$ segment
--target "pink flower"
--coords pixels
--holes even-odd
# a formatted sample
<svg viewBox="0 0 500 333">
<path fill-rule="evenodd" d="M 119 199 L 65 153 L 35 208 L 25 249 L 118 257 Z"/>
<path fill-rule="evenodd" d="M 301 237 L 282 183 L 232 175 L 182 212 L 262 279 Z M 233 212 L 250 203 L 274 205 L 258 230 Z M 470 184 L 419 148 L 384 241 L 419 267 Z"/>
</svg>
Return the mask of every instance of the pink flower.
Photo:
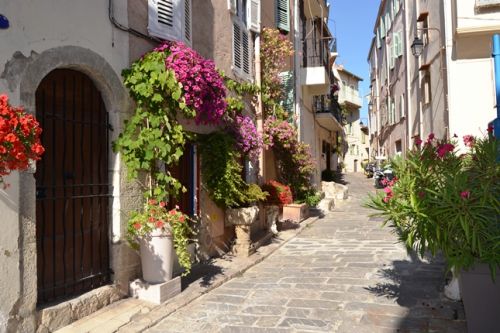
<svg viewBox="0 0 500 333">
<path fill-rule="evenodd" d="M 443 158 L 448 152 L 453 152 L 455 148 L 456 147 L 452 144 L 448 143 L 447 144 L 443 144 L 439 146 L 437 150 L 437 154 L 439 158 Z"/>
<path fill-rule="evenodd" d="M 165 207 L 167 203 L 163 201 L 162 200 L 159 204 L 159 206 L 163 208 L 164 207 Z"/>
<path fill-rule="evenodd" d="M 134 223 L 133 225 L 134 229 L 139 230 L 141 228 L 141 224 L 139 223 Z"/>
<path fill-rule="evenodd" d="M 487 130 L 488 133 L 491 134 L 492 134 L 494 130 L 494 126 L 491 124 L 489 124 Z"/>
<path fill-rule="evenodd" d="M 389 187 L 385 187 L 384 190 L 384 192 L 388 194 L 392 194 L 392 189 Z"/>
<path fill-rule="evenodd" d="M 420 138 L 421 137 L 416 137 L 415 140 L 415 144 L 416 146 L 420 146 L 423 142 Z"/>
<path fill-rule="evenodd" d="M 469 191 L 465 190 L 467 191 L 462 191 L 460 194 L 461 198 L 465 200 L 470 198 L 470 191 Z"/>
<path fill-rule="evenodd" d="M 472 147 L 474 143 L 474 137 L 471 135 L 465 135 L 463 138 L 464 144 L 469 147 Z"/>
<path fill-rule="evenodd" d="M 427 142 L 431 142 L 435 137 L 435 134 L 434 133 L 430 133 L 428 137 Z"/>
</svg>

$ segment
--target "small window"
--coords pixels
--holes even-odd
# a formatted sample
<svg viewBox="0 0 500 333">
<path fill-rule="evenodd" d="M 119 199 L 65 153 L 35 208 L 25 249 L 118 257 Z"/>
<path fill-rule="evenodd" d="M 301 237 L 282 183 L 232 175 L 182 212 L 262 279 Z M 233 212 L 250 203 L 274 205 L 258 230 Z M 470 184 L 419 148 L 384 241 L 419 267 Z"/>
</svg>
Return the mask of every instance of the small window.
<svg viewBox="0 0 500 333">
<path fill-rule="evenodd" d="M 395 143 L 395 150 L 397 155 L 401 155 L 402 153 L 402 142 L 401 140 L 397 140 Z"/>
<path fill-rule="evenodd" d="M 427 105 L 431 103 L 432 99 L 431 88 L 431 78 L 430 73 L 428 70 L 423 73 L 425 73 L 422 79 L 421 90 L 422 95 L 421 98 L 423 105 Z"/>
</svg>

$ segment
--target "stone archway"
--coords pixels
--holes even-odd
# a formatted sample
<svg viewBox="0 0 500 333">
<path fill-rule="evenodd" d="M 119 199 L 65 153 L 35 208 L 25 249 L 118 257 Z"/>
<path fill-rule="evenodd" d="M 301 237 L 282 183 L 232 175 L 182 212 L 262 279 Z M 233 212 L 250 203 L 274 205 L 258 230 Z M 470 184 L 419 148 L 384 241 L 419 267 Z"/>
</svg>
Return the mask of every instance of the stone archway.
<svg viewBox="0 0 500 333">
<path fill-rule="evenodd" d="M 129 108 L 129 99 L 118 75 L 108 62 L 101 56 L 90 49 L 74 46 L 63 46 L 47 50 L 38 55 L 33 53 L 19 77 L 20 104 L 24 106 L 27 112 L 35 114 L 35 93 L 37 88 L 47 74 L 56 69 L 64 68 L 77 70 L 87 75 L 93 82 L 101 94 L 105 107 L 109 114 L 110 123 L 113 128 L 119 128 Z M 26 331 L 36 331 L 36 325 L 37 266 L 36 247 L 36 203 L 35 196 L 36 186 L 33 169 L 19 174 L 19 219 L 20 285 L 21 292 L 15 308 L 10 312 L 9 327 L 16 328 Z M 119 208 L 119 197 L 112 197 L 113 215 Z M 111 166 L 118 166 L 115 155 L 110 153 L 108 157 Z M 120 189 L 119 178 L 114 180 L 114 187 Z M 112 135 L 116 135 L 118 131 L 114 131 Z M 120 223 L 119 218 L 114 223 Z"/>
</svg>

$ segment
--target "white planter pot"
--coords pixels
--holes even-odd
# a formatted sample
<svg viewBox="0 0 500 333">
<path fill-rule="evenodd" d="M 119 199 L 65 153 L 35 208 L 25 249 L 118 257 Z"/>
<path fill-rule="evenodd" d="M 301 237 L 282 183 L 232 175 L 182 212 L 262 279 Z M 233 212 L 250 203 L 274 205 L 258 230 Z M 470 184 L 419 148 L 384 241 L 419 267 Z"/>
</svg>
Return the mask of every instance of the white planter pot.
<svg viewBox="0 0 500 333">
<path fill-rule="evenodd" d="M 174 260 L 174 253 L 173 240 L 171 235 L 167 235 L 158 230 L 154 232 L 146 238 L 139 241 L 140 245 L 141 262 L 143 275 L 143 279 L 150 284 L 162 283 L 172 279 L 173 266 Z"/>
<path fill-rule="evenodd" d="M 259 212 L 259 208 L 256 206 L 250 206 L 252 207 L 240 208 L 230 208 L 226 209 L 225 214 L 225 222 L 226 226 L 239 225 L 251 226 L 257 219 Z"/>
</svg>

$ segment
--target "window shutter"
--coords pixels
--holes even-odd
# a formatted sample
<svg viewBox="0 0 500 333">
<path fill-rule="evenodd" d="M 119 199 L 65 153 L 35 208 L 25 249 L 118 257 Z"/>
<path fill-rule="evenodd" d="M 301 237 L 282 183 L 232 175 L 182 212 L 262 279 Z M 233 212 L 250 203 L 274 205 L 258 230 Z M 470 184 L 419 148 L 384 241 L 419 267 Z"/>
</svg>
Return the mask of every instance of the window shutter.
<svg viewBox="0 0 500 333">
<path fill-rule="evenodd" d="M 242 45 L 241 34 L 241 30 L 240 26 L 236 23 L 233 23 L 233 64 L 234 68 L 240 71 L 241 71 L 243 66 L 242 63 Z"/>
<path fill-rule="evenodd" d="M 277 28 L 289 32 L 290 30 L 289 8 L 289 0 L 276 0 L 276 18 Z"/>
<path fill-rule="evenodd" d="M 228 9 L 231 13 L 236 14 L 237 14 L 237 1 L 239 0 L 227 0 L 228 5 Z"/>
<path fill-rule="evenodd" d="M 252 31 L 256 32 L 260 32 L 260 10 L 261 12 L 260 0 L 250 0 L 249 9 L 249 16 L 248 14 L 250 24 L 249 25 L 249 29 Z"/>
<path fill-rule="evenodd" d="M 192 37 L 191 32 L 192 32 L 191 23 L 192 13 L 191 0 L 184 0 L 184 34 L 185 40 L 187 44 L 191 45 L 192 41 Z"/>
<path fill-rule="evenodd" d="M 398 57 L 402 55 L 403 54 L 402 39 L 402 31 L 399 31 L 397 34 L 397 51 L 396 56 Z"/>
<path fill-rule="evenodd" d="M 294 71 L 287 71 L 285 72 L 281 72 L 279 75 L 283 91 L 283 98 L 280 104 L 284 109 L 284 110 L 288 112 L 288 115 L 292 115 L 294 110 Z"/>
<path fill-rule="evenodd" d="M 174 40 L 184 40 L 183 32 L 184 28 L 181 24 L 181 21 L 183 17 L 182 13 L 183 5 L 181 0 L 148 0 L 148 30 L 150 35 L 163 39 Z"/>
<path fill-rule="evenodd" d="M 242 29 L 241 31 L 242 35 L 242 50 L 243 60 L 242 58 L 243 71 L 245 74 L 250 75 L 250 70 L 251 66 L 250 61 L 250 51 L 249 38 L 249 34 L 246 30 Z"/>
<path fill-rule="evenodd" d="M 384 17 L 381 16 L 380 19 L 380 34 L 382 39 L 386 37 L 386 31 L 385 26 Z"/>
<path fill-rule="evenodd" d="M 249 34 L 247 30 L 238 22 L 233 22 L 233 66 L 235 71 L 242 75 L 249 76 L 251 73 L 251 59 L 249 39 Z"/>
<path fill-rule="evenodd" d="M 400 97 L 400 108 L 399 106 L 400 112 L 400 118 L 404 118 L 406 116 L 405 113 L 405 98 L 403 93 Z"/>
<path fill-rule="evenodd" d="M 390 52 L 390 61 L 389 66 L 390 64 L 390 69 L 393 69 L 395 66 L 395 62 L 396 46 L 396 42 L 395 38 L 392 42 Z"/>
<path fill-rule="evenodd" d="M 398 11 L 399 13 L 400 7 L 400 0 L 396 0 L 394 1 L 395 15 L 397 15 Z"/>
<path fill-rule="evenodd" d="M 391 123 L 395 123 L 396 121 L 396 116 L 395 118 L 396 113 L 395 106 L 395 102 L 393 98 L 391 101 L 391 121 L 392 119 Z"/>
<path fill-rule="evenodd" d="M 380 36 L 379 29 L 377 29 L 376 34 L 376 38 L 377 48 L 381 48 L 381 40 Z"/>
</svg>

